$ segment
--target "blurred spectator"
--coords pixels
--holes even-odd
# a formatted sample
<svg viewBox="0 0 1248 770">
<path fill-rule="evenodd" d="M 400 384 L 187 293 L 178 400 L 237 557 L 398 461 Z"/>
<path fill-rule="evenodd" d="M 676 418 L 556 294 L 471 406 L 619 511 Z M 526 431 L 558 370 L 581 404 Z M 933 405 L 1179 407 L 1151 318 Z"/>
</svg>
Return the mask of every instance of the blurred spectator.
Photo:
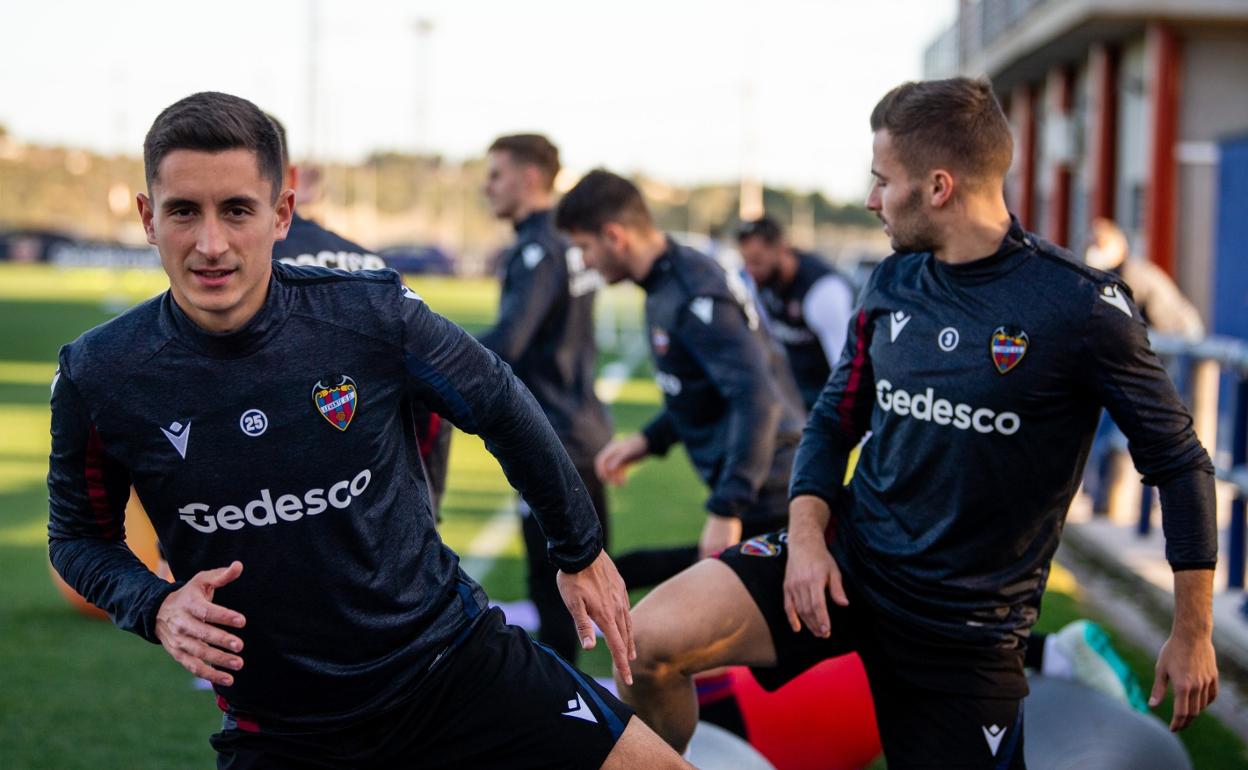
<svg viewBox="0 0 1248 770">
<path fill-rule="evenodd" d="M 765 216 L 756 220 L 742 222 L 737 233 L 738 246 L 746 269 L 758 287 L 758 294 L 771 332 L 785 347 L 789 364 L 807 410 L 812 407 L 842 351 L 854 305 L 855 293 L 849 281 L 816 254 L 797 250 L 790 245 L 779 225 L 770 217 Z"/>
<path fill-rule="evenodd" d="M 296 211 L 286 238 L 274 244 L 273 258 L 288 264 L 314 265 L 351 271 L 365 269 L 382 269 L 386 267 L 385 261 L 379 256 L 308 219 L 303 218 Z M 282 159 L 285 172 L 283 183 L 287 189 L 304 190 L 304 198 L 296 197 L 296 204 L 306 198 L 306 187 L 300 188 L 299 168 L 291 162 L 288 151 L 286 132 L 280 121 L 270 115 L 270 119 L 276 128 L 282 141 Z"/>
<path fill-rule="evenodd" d="M 1118 275 L 1131 289 L 1136 304 L 1150 327 L 1163 334 L 1182 336 L 1196 341 L 1205 335 L 1205 328 L 1199 312 L 1181 292 L 1171 278 L 1158 266 L 1147 260 L 1130 258 L 1127 237 L 1111 219 L 1098 218 L 1093 221 L 1085 259 L 1088 266 Z"/>
</svg>

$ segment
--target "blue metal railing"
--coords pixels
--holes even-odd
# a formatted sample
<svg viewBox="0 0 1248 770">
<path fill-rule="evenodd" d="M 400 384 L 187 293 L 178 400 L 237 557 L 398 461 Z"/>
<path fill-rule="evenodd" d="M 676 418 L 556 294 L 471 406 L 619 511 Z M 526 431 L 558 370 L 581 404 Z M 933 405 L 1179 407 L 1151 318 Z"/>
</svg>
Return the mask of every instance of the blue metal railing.
<svg viewBox="0 0 1248 770">
<path fill-rule="evenodd" d="M 1245 585 L 1248 544 L 1248 341 L 1225 337 L 1209 337 L 1198 342 L 1191 342 L 1180 338 L 1152 335 L 1152 347 L 1168 364 L 1177 387 L 1187 403 L 1194 411 L 1219 405 L 1196 404 L 1200 395 L 1195 392 L 1195 367 L 1202 362 L 1215 362 L 1224 378 L 1229 378 L 1232 385 L 1224 390 L 1231 400 L 1231 404 L 1222 404 L 1218 412 L 1230 415 L 1231 437 L 1229 463 L 1215 463 L 1216 476 L 1234 487 L 1235 495 L 1231 508 L 1226 558 L 1228 590 L 1243 590 Z M 1152 492 L 1147 488 L 1142 498 L 1138 532 L 1145 536 L 1151 529 Z M 1248 616 L 1248 602 L 1243 610 Z"/>
</svg>

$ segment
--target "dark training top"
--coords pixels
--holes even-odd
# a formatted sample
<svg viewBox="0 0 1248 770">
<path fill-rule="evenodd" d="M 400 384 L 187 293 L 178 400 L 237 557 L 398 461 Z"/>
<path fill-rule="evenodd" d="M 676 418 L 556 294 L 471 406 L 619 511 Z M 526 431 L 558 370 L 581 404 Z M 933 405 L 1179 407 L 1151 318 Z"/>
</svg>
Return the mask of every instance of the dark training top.
<svg viewBox="0 0 1248 770">
<path fill-rule="evenodd" d="M 813 411 L 797 455 L 791 493 L 818 495 L 833 508 L 831 547 L 840 564 L 882 612 L 948 638 L 1013 648 L 1033 624 L 1068 507 L 1075 494 L 1102 406 L 1125 432 L 1136 467 L 1161 492 L 1167 557 L 1175 570 L 1214 567 L 1216 548 L 1212 462 L 1194 434 L 1190 418 L 1148 342 L 1146 328 L 1126 288 L 1111 275 L 1074 264 L 1067 253 L 1022 231 L 1015 222 L 995 255 L 959 266 L 944 264 L 928 253 L 894 255 L 879 266 L 868 284 L 840 363 Z M 850 450 L 869 432 L 850 486 L 841 486 Z"/>
<path fill-rule="evenodd" d="M 573 248 L 554 230 L 550 211 L 537 211 L 515 225 L 517 240 L 503 258 L 504 273 L 498 317 L 494 327 L 479 337 L 482 343 L 511 365 L 516 375 L 531 390 L 576 465 L 590 467 L 597 452 L 611 439 L 611 427 L 607 411 L 594 392 L 596 348 L 594 339 L 593 312 L 594 294 L 601 284 L 601 277 L 585 268 L 579 249 Z"/>
<path fill-rule="evenodd" d="M 758 291 L 760 302 L 768 318 L 770 332 L 783 344 L 805 407 L 811 408 L 831 374 L 831 367 L 841 352 L 853 307 L 853 290 L 847 280 L 815 254 L 797 251 L 798 269 L 792 281 L 786 286 L 760 285 Z"/>
<path fill-rule="evenodd" d="M 292 265 L 316 266 L 340 269 L 351 271 L 383 269 L 387 266 L 381 257 L 348 240 L 310 220 L 304 218 L 295 213 L 286 238 L 274 244 L 273 258 Z"/>
<path fill-rule="evenodd" d="M 713 514 L 738 517 L 749 515 L 761 489 L 787 485 L 804 414 L 783 352 L 760 324 L 755 306 L 739 276 L 725 271 L 712 258 L 669 240 L 667 248 L 640 284 L 646 293 L 645 314 L 658 383 L 664 394 L 664 409 L 643 430 L 651 454 L 665 454 L 674 443 L 682 442 L 697 472 L 712 491 L 705 507 Z"/>
<path fill-rule="evenodd" d="M 246 615 L 242 669 L 231 687 L 216 687 L 233 711 L 278 724 L 321 725 L 352 721 L 396 705 L 487 604 L 483 591 L 458 568 L 458 559 L 437 534 L 408 409 L 419 401 L 468 432 L 479 433 L 540 519 L 554 564 L 570 573 L 589 566 L 601 549 L 600 527 L 583 484 L 533 398 L 502 362 L 459 328 L 436 314 L 391 271 L 353 273 L 275 263 L 264 306 L 238 333 L 206 334 L 187 318 L 167 292 L 88 332 L 62 349 L 53 387 L 49 541 L 52 563 L 69 584 L 123 627 L 155 642 L 155 612 L 174 587 L 153 575 L 124 544 L 124 506 L 132 483 L 156 530 L 175 576 L 182 579 L 241 560 L 241 578 L 217 591 L 214 601 Z"/>
</svg>

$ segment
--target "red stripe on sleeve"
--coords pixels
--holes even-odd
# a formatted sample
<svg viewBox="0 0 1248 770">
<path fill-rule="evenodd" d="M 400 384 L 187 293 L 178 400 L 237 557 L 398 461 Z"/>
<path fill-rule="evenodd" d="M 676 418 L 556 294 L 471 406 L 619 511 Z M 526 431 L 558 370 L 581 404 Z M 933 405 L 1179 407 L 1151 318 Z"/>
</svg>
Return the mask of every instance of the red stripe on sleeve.
<svg viewBox="0 0 1248 770">
<path fill-rule="evenodd" d="M 97 524 L 105 538 L 119 539 L 122 531 L 120 523 L 110 505 L 105 478 L 104 449 L 96 427 L 92 424 L 87 444 L 84 471 L 89 500 Z"/>
<path fill-rule="evenodd" d="M 867 313 L 864 307 L 859 313 L 855 323 L 856 348 L 844 396 L 838 406 L 838 411 L 843 432 L 848 435 L 855 438 L 853 419 L 853 412 L 857 404 L 862 377 L 862 371 L 865 365 L 867 342 L 866 335 Z"/>
<path fill-rule="evenodd" d="M 419 437 L 419 451 L 423 460 L 427 460 L 433 451 L 441 426 L 442 419 L 439 414 L 430 412 L 428 416 L 428 420 L 425 428 L 424 435 Z"/>
</svg>

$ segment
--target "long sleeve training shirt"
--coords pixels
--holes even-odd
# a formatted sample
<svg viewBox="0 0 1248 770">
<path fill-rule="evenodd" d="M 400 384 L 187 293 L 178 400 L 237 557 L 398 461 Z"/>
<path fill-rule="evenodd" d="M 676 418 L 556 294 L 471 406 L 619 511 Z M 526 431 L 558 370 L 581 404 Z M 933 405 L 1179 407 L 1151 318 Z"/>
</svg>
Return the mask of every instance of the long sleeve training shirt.
<svg viewBox="0 0 1248 770">
<path fill-rule="evenodd" d="M 1127 288 L 1111 275 L 1073 264 L 1068 255 L 1013 224 L 996 254 L 967 264 L 947 265 L 927 253 L 893 255 L 875 271 L 854 319 L 842 359 L 815 406 L 798 451 L 790 493 L 819 495 L 833 510 L 831 547 L 842 567 L 883 612 L 946 637 L 1015 647 L 1034 621 L 1068 507 L 1076 491 L 1102 407 L 1128 436 L 1131 454 L 1146 483 L 1160 487 L 1168 557 L 1174 569 L 1211 569 L 1217 559 L 1212 464 L 1192 430 L 1192 421 L 1148 343 L 1146 328 Z M 841 486 L 849 453 L 869 432 L 849 488 Z"/>
<path fill-rule="evenodd" d="M 645 314 L 658 383 L 664 395 L 664 408 L 643 430 L 651 454 L 665 454 L 674 443 L 683 443 L 696 470 L 712 492 L 705 505 L 711 514 L 740 517 L 749 513 L 764 486 L 783 489 L 790 472 L 803 414 L 800 398 L 782 351 L 760 323 L 755 306 L 737 275 L 727 273 L 709 257 L 671 241 L 640 285 L 646 293 Z M 736 290 L 728 282 L 736 278 Z"/>
<path fill-rule="evenodd" d="M 586 269 L 579 249 L 571 248 L 553 227 L 550 211 L 538 211 L 516 224 L 516 241 L 503 258 L 504 272 L 498 317 L 494 327 L 480 337 L 482 343 L 510 364 L 521 381 L 531 390 L 574 462 L 581 467 L 592 466 L 594 456 L 612 437 L 609 414 L 594 392 L 596 351 L 593 322 L 593 298 L 602 281 L 598 273 Z"/>
<path fill-rule="evenodd" d="M 232 686 L 216 688 L 232 710 L 280 725 L 339 725 L 395 705 L 486 605 L 485 593 L 458 567 L 458 557 L 439 540 L 408 410 L 415 401 L 483 438 L 511 481 L 530 503 L 548 538 L 551 561 L 570 573 L 589 565 L 601 549 L 601 532 L 584 486 L 535 401 L 504 363 L 455 325 L 437 315 L 391 271 L 351 273 L 275 263 L 265 304 L 237 333 L 205 333 L 188 319 L 167 291 L 63 347 L 52 395 L 49 541 L 54 568 L 85 598 L 108 612 L 118 626 L 155 642 L 155 612 L 174 587 L 153 575 L 124 545 L 124 507 L 132 484 L 154 525 L 176 578 L 242 561 L 242 577 L 216 592 L 214 602 L 245 614 L 243 667 Z"/>
</svg>

